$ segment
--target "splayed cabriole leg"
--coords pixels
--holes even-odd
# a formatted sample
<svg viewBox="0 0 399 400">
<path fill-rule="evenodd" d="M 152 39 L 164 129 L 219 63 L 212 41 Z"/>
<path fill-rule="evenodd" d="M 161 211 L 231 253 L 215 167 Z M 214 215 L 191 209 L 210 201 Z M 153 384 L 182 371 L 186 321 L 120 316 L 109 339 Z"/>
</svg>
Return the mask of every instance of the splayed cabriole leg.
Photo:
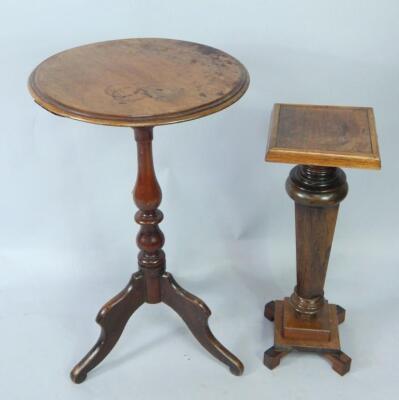
<svg viewBox="0 0 399 400">
<path fill-rule="evenodd" d="M 115 345 L 120 337 L 127 322 L 136 309 L 140 307 L 144 302 L 145 297 L 144 288 L 144 281 L 143 276 L 139 271 L 132 276 L 131 280 L 125 289 L 103 306 L 98 315 L 96 321 L 102 328 L 100 337 L 95 345 L 83 359 L 75 366 L 71 372 L 71 379 L 76 383 L 80 383 L 84 381 L 88 372 L 94 368 L 105 358 Z"/>
<path fill-rule="evenodd" d="M 136 205 L 139 209 L 135 216 L 135 220 L 141 226 L 136 240 L 140 251 L 138 256 L 139 272 L 135 273 L 127 287 L 113 299 L 104 306 L 97 317 L 97 321 L 102 328 L 101 336 L 96 344 L 77 366 L 71 371 L 71 378 L 76 383 L 82 383 L 89 372 L 105 358 L 117 342 L 129 318 L 138 307 L 145 302 L 152 304 L 163 302 L 172 308 L 185 322 L 193 334 L 206 350 L 229 367 L 231 372 L 236 375 L 241 375 L 243 371 L 243 364 L 219 342 L 215 338 L 208 327 L 208 319 L 211 313 L 207 306 L 198 298 L 183 289 L 176 283 L 171 274 L 165 272 L 165 255 L 162 249 L 164 242 L 164 236 L 158 225 L 163 220 L 163 214 L 158 208 L 161 202 L 161 190 L 156 178 L 153 164 L 152 151 L 152 128 L 135 128 L 135 138 L 137 143 L 138 169 L 136 184 L 133 192 Z"/>
<path fill-rule="evenodd" d="M 192 333 L 205 349 L 215 357 L 228 366 L 234 375 L 242 375 L 244 367 L 240 360 L 236 357 L 217 340 L 212 333 L 208 325 L 208 319 L 211 314 L 210 310 L 202 300 L 188 292 L 178 285 L 171 274 L 165 273 L 162 277 L 162 301 L 173 309 L 184 321 Z"/>
<path fill-rule="evenodd" d="M 337 326 L 345 320 L 345 311 L 341 306 L 329 304 L 324 297 L 324 286 L 329 258 L 338 211 L 339 203 L 345 198 L 348 189 L 344 172 L 338 168 L 300 165 L 292 170 L 286 184 L 287 192 L 295 202 L 297 265 L 297 284 L 291 296 L 279 301 L 273 301 L 266 304 L 264 316 L 275 324 L 275 337 L 274 346 L 265 352 L 264 363 L 268 368 L 273 369 L 279 364 L 282 357 L 292 350 L 317 352 L 332 362 L 333 369 L 343 376 L 350 368 L 351 359 L 341 351 Z"/>
</svg>

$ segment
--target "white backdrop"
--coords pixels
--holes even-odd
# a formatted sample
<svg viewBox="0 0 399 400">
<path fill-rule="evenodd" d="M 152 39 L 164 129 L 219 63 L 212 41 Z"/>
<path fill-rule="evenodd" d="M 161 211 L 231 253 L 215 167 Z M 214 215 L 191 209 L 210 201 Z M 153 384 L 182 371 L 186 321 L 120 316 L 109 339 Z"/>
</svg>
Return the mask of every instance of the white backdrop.
<svg viewBox="0 0 399 400">
<path fill-rule="evenodd" d="M 135 1 L 74 0 L 22 1 L 0 0 L 0 107 L 1 111 L 0 158 L 0 399 L 156 399 L 255 399 L 269 397 L 286 399 L 393 398 L 398 397 L 397 362 L 399 355 L 398 269 L 398 155 L 399 53 L 398 1 L 267 0 Z M 204 119 L 155 129 L 154 149 L 157 174 L 163 190 L 164 230 L 168 268 L 180 284 L 203 299 L 213 311 L 209 324 L 217 337 L 245 362 L 246 370 L 243 377 L 234 377 L 197 344 L 180 319 L 164 305 L 144 306 L 134 315 L 115 349 L 81 386 L 70 383 L 68 371 L 96 341 L 100 330 L 93 320 L 101 305 L 125 285 L 136 266 L 134 207 L 131 195 L 136 173 L 135 143 L 129 129 L 91 125 L 57 117 L 35 106 L 26 89 L 26 81 L 34 66 L 54 53 L 86 43 L 128 37 L 167 37 L 204 43 L 232 54 L 246 65 L 252 78 L 248 93 L 233 107 Z M 273 373 L 262 365 L 263 352 L 273 343 L 273 325 L 262 317 L 265 302 L 290 294 L 295 282 L 294 208 L 283 187 L 291 165 L 264 163 L 268 121 L 273 102 L 374 106 L 383 166 L 382 171 L 346 170 L 351 192 L 341 207 L 326 286 L 326 298 L 347 308 L 347 319 L 340 329 L 343 350 L 353 358 L 352 371 L 344 377 L 336 375 L 325 360 L 313 354 L 290 354 Z"/>
</svg>

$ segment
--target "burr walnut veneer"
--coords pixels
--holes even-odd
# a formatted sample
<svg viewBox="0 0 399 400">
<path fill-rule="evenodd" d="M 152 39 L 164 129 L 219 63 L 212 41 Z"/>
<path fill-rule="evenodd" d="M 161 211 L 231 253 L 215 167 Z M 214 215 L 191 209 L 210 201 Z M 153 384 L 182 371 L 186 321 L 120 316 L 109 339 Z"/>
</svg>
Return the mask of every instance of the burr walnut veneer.
<svg viewBox="0 0 399 400">
<path fill-rule="evenodd" d="M 291 296 L 279 301 L 273 301 L 265 305 L 265 317 L 275 323 L 274 345 L 264 353 L 264 364 L 272 370 L 280 363 L 280 359 L 292 350 L 311 351 L 319 352 L 332 362 L 333 369 L 342 375 L 349 371 L 351 359 L 341 351 L 338 330 L 338 325 L 345 320 L 345 311 L 342 307 L 328 303 L 324 296 L 324 286 L 339 204 L 347 195 L 348 187 L 345 174 L 339 167 L 380 168 L 380 161 L 373 112 L 372 108 L 276 104 L 273 111 L 266 160 L 276 162 L 297 163 L 301 164 L 293 168 L 286 182 L 287 193 L 295 202 L 297 275 L 297 284 Z"/>
<path fill-rule="evenodd" d="M 92 349 L 72 370 L 71 379 L 78 384 L 85 379 L 88 372 L 103 360 L 117 342 L 128 320 L 135 310 L 145 302 L 153 304 L 163 302 L 177 312 L 197 339 L 210 353 L 228 366 L 233 374 L 240 375 L 243 371 L 243 364 L 213 336 L 207 322 L 211 312 L 202 301 L 179 286 L 170 273 L 165 271 L 164 236 L 158 225 L 163 220 L 163 214 L 158 208 L 161 202 L 161 190 L 156 178 L 152 154 L 153 126 L 191 120 L 222 110 L 237 101 L 245 92 L 249 83 L 249 76 L 242 64 L 228 54 L 210 47 L 194 43 L 164 39 L 128 39 L 91 44 L 65 51 L 48 58 L 35 69 L 29 78 L 29 89 L 36 102 L 49 111 L 55 114 L 97 124 L 132 127 L 137 145 L 138 168 L 136 184 L 133 191 L 134 199 L 139 210 L 134 217 L 140 228 L 137 238 L 139 268 L 126 287 L 100 310 L 97 320 L 102 329 L 100 337 Z"/>
</svg>

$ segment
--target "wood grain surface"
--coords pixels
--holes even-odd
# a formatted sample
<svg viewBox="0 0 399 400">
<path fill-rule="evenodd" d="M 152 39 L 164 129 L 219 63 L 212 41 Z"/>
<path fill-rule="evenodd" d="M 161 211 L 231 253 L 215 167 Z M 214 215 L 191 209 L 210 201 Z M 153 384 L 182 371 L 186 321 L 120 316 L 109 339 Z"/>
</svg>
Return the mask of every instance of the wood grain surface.
<svg viewBox="0 0 399 400">
<path fill-rule="evenodd" d="M 296 259 L 297 281 L 293 292 L 290 297 L 285 297 L 283 301 L 272 301 L 267 303 L 265 307 L 264 316 L 275 323 L 274 345 L 264 352 L 264 363 L 268 368 L 273 369 L 277 367 L 282 359 L 293 350 L 316 352 L 327 358 L 331 362 L 333 370 L 342 375 L 350 371 L 351 358 L 341 351 L 338 330 L 338 325 L 345 321 L 345 309 L 337 305 L 329 304 L 324 295 L 324 287 L 339 206 L 349 192 L 345 174 L 340 168 L 334 167 L 303 165 L 298 165 L 292 169 L 286 183 L 286 191 L 295 203 L 296 247 Z"/>
<path fill-rule="evenodd" d="M 380 169 L 381 163 L 378 146 L 373 109 L 366 107 L 352 107 L 330 106 L 283 104 L 275 104 L 272 115 L 268 147 L 265 161 L 337 167 L 348 167 Z"/>
<path fill-rule="evenodd" d="M 217 49 L 196 43 L 167 39 L 139 38 L 96 43 L 74 48 L 57 54 L 42 62 L 32 73 L 29 79 L 29 89 L 36 102 L 47 110 L 56 114 L 92 123 L 121 126 L 139 127 L 173 123 L 198 118 L 218 111 L 227 107 L 239 99 L 245 92 L 249 84 L 249 76 L 244 66 L 233 57 Z"/>
</svg>

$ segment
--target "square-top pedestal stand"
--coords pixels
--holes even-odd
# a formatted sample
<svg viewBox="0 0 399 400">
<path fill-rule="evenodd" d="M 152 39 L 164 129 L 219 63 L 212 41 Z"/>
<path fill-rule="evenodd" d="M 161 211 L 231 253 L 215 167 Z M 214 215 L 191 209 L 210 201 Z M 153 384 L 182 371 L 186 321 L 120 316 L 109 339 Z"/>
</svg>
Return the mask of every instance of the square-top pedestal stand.
<svg viewBox="0 0 399 400">
<path fill-rule="evenodd" d="M 378 169 L 381 167 L 373 112 L 372 108 L 356 107 L 340 107 L 276 104 L 273 110 L 266 161 L 300 164 L 292 169 L 286 183 L 287 194 L 295 201 L 297 274 L 297 284 L 291 296 L 278 301 L 269 302 L 265 307 L 265 317 L 275 323 L 274 345 L 264 353 L 264 363 L 270 370 L 279 365 L 281 358 L 293 350 L 318 352 L 332 362 L 333 369 L 342 376 L 350 370 L 351 358 L 341 351 L 338 329 L 338 325 L 345 320 L 345 310 L 340 306 L 328 303 L 324 296 L 324 287 L 328 263 L 338 211 L 339 203 L 346 197 L 348 190 L 345 173 L 338 167 L 350 167 Z"/>
</svg>

